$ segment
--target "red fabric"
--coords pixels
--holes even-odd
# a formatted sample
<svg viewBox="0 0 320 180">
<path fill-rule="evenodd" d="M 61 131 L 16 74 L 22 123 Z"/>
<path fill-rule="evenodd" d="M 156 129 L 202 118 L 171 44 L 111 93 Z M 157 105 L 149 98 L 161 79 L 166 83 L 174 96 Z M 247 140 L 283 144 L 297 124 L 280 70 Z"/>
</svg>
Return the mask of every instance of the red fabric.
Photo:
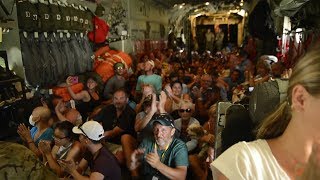
<svg viewBox="0 0 320 180">
<path fill-rule="evenodd" d="M 101 43 L 105 42 L 107 36 L 109 31 L 109 27 L 105 21 L 96 16 L 94 16 L 92 20 L 93 24 L 95 26 L 94 30 L 88 33 L 88 38 L 95 43 Z"/>
</svg>

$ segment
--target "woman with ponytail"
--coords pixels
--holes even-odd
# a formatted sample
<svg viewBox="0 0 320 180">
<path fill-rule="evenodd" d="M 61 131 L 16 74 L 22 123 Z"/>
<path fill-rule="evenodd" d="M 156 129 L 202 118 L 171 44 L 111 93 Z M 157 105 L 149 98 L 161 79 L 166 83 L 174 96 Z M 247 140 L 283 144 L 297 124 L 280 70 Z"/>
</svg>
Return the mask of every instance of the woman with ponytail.
<svg viewBox="0 0 320 180">
<path fill-rule="evenodd" d="M 264 119 L 258 129 L 257 134 L 257 140 L 250 142 L 239 142 L 227 150 L 214 161 L 211 165 L 214 179 L 280 179 L 284 180 L 291 179 L 320 179 L 320 118 L 320 47 L 317 46 L 306 53 L 299 61 L 294 68 L 291 76 L 289 80 L 289 86 L 287 92 L 287 100 L 280 104 L 277 110 Z"/>
</svg>

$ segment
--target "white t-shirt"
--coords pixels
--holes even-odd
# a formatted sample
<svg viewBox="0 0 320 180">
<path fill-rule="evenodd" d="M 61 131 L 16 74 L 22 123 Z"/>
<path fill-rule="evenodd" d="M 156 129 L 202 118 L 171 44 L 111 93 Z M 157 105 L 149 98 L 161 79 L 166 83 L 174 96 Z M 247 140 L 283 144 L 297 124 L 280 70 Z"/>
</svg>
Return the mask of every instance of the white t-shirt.
<svg viewBox="0 0 320 180">
<path fill-rule="evenodd" d="M 214 178 L 214 168 L 220 171 L 226 177 L 231 180 L 238 180 L 242 179 L 249 180 L 281 180 L 290 180 L 289 176 L 286 173 L 278 163 L 273 155 L 271 150 L 266 140 L 261 139 L 251 142 L 240 142 L 234 145 L 228 149 L 222 154 L 214 161 L 210 165 Z"/>
</svg>

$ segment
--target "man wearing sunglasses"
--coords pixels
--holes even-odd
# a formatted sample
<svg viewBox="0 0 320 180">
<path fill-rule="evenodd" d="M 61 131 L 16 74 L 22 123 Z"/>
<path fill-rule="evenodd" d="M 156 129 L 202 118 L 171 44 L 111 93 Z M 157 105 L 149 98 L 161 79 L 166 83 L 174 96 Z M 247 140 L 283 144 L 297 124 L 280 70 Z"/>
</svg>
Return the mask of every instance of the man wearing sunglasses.
<svg viewBox="0 0 320 180">
<path fill-rule="evenodd" d="M 187 129 L 191 126 L 196 125 L 200 126 L 200 124 L 198 120 L 192 117 L 194 110 L 194 104 L 193 104 L 189 101 L 185 101 L 185 100 L 181 102 L 179 112 L 180 118 L 175 120 L 174 122 L 175 126 L 178 131 L 177 136 L 186 143 L 188 149 L 188 153 L 189 152 L 193 150 L 197 147 L 198 141 L 196 138 L 197 137 L 190 137 L 190 136 L 187 131 Z"/>
<path fill-rule="evenodd" d="M 140 176 L 147 180 L 161 179 L 184 179 L 186 178 L 188 163 L 189 165 L 187 148 L 184 142 L 174 137 L 175 132 L 175 128 L 171 116 L 167 114 L 161 114 L 153 117 L 153 137 L 148 138 L 144 138 L 138 149 L 134 151 L 131 157 L 131 165 L 130 170 L 136 170 L 140 167 L 141 172 Z"/>
<path fill-rule="evenodd" d="M 104 130 L 101 124 L 95 121 L 88 121 L 83 124 L 84 125 L 73 127 L 72 132 L 79 135 L 79 140 L 82 145 L 86 147 L 88 151 L 84 154 L 84 158 L 80 162 L 78 168 L 73 160 L 68 161 L 62 160 L 57 162 L 70 174 L 72 175 L 74 179 L 82 179 L 87 178 L 77 171 L 85 171 L 88 166 L 90 167 L 90 179 L 100 180 L 107 179 L 121 179 L 121 169 L 114 155 L 103 146 L 100 141 L 104 136 Z"/>
<path fill-rule="evenodd" d="M 104 89 L 103 97 L 107 100 L 108 100 L 112 99 L 113 93 L 118 89 L 125 87 L 126 81 L 125 77 L 124 76 L 126 71 L 124 63 L 118 62 L 116 63 L 115 63 L 113 67 L 114 71 L 114 76 L 111 77 L 107 82 Z M 110 102 L 111 104 L 111 101 Z"/>
</svg>

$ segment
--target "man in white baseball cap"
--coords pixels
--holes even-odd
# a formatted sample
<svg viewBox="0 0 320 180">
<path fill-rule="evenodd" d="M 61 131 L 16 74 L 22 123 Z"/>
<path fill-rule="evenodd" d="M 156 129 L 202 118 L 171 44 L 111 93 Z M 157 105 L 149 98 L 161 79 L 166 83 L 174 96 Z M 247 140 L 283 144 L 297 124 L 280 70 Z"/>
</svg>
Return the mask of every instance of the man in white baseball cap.
<svg viewBox="0 0 320 180">
<path fill-rule="evenodd" d="M 101 124 L 95 121 L 88 121 L 81 126 L 76 126 L 72 129 L 73 133 L 82 135 L 90 140 L 97 141 L 98 141 L 103 138 L 104 130 Z M 79 138 L 80 139 L 81 135 Z"/>
<path fill-rule="evenodd" d="M 87 166 L 89 165 L 91 173 L 90 175 L 90 179 L 121 179 L 121 170 L 119 165 L 115 156 L 102 145 L 100 141 L 103 138 L 104 130 L 101 124 L 95 121 L 86 121 L 83 125 L 79 126 L 75 126 L 72 130 L 74 134 L 79 134 L 79 140 L 83 146 L 87 147 L 87 152 L 85 153 L 83 158 L 80 162 L 78 168 L 72 160 L 68 161 L 60 161 L 59 164 L 66 169 L 66 171 L 72 175 L 74 179 L 80 179 L 85 178 L 76 169 L 86 170 Z"/>
</svg>

